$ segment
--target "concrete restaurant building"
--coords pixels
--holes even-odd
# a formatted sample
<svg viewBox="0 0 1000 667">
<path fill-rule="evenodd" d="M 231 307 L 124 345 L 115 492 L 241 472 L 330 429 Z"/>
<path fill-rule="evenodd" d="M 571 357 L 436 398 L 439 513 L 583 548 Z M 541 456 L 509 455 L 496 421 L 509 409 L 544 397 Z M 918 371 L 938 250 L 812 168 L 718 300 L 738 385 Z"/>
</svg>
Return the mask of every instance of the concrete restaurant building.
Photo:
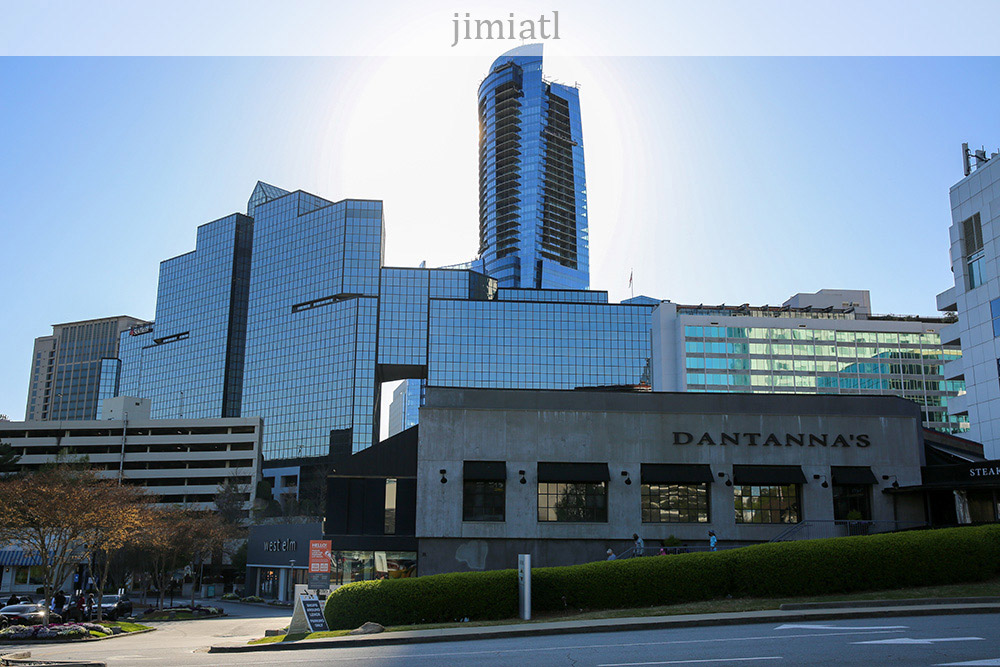
<svg viewBox="0 0 1000 667">
<path fill-rule="evenodd" d="M 975 445 L 939 446 L 925 440 L 920 405 L 893 396 L 795 395 L 448 389 L 430 387 L 420 416 L 417 474 L 416 530 L 419 574 L 513 567 L 519 553 L 531 553 L 538 567 L 602 560 L 608 548 L 620 553 L 630 546 L 633 533 L 639 534 L 649 548 L 673 536 L 693 548 L 705 548 L 709 529 L 715 531 L 722 546 L 887 531 L 930 524 L 925 497 L 919 493 L 927 447 L 933 447 L 935 462 L 966 463 L 982 459 Z"/>
</svg>

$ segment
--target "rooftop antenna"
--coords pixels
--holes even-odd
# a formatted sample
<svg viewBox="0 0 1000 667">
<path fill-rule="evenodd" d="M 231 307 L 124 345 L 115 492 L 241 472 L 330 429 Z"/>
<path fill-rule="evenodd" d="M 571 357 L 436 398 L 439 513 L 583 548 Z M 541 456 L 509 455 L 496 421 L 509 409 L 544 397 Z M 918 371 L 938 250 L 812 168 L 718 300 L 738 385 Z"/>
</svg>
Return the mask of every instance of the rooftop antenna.
<svg viewBox="0 0 1000 667">
<path fill-rule="evenodd" d="M 971 170 L 969 144 L 966 141 L 962 145 L 963 159 L 964 175 L 968 177 L 971 173 Z"/>
</svg>

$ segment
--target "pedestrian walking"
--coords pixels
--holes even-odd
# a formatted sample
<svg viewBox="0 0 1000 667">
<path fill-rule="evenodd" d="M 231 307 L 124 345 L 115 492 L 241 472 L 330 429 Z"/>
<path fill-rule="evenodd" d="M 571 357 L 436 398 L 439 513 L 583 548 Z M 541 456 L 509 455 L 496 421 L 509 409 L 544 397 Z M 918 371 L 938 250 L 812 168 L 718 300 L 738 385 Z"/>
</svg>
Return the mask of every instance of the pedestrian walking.
<svg viewBox="0 0 1000 667">
<path fill-rule="evenodd" d="M 616 556 L 612 549 L 608 548 L 606 554 L 607 552 L 607 556 L 606 560 L 611 561 L 616 560 Z"/>
<path fill-rule="evenodd" d="M 62 589 L 58 590 L 53 599 L 53 605 L 52 610 L 57 614 L 62 615 L 66 602 L 66 597 Z"/>
<path fill-rule="evenodd" d="M 641 537 L 637 534 L 633 534 L 634 547 L 635 555 L 640 556 L 644 555 L 644 542 Z"/>
<path fill-rule="evenodd" d="M 708 534 L 709 534 L 709 550 L 713 552 L 717 550 L 717 537 L 714 531 L 710 530 Z"/>
</svg>

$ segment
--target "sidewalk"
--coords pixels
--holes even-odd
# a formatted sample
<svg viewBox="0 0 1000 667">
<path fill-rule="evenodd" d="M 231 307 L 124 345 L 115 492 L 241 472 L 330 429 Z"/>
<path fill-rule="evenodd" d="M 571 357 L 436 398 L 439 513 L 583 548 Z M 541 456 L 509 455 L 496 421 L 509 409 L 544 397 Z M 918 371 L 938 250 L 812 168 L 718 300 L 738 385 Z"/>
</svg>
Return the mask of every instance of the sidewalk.
<svg viewBox="0 0 1000 667">
<path fill-rule="evenodd" d="M 460 641 L 548 635 L 571 634 L 763 623 L 807 622 L 900 616 L 946 615 L 982 613 L 1000 613 L 1000 602 L 995 598 L 958 598 L 954 599 L 922 600 L 917 605 L 907 600 L 866 601 L 850 607 L 837 607 L 838 603 L 830 603 L 824 608 L 642 617 L 530 623 L 390 632 L 375 634 L 252 645 L 220 645 L 211 647 L 209 653 L 271 651 L 328 648 L 338 648 Z"/>
</svg>

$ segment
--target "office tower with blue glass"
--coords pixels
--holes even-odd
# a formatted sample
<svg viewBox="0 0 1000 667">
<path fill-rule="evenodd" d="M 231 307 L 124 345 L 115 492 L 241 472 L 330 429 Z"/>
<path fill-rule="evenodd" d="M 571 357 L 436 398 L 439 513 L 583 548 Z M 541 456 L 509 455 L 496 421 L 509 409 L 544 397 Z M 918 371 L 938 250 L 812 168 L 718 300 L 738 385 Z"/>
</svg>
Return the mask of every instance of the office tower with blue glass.
<svg viewBox="0 0 1000 667">
<path fill-rule="evenodd" d="M 25 419 L 31 421 L 84 420 L 97 418 L 103 391 L 114 391 L 102 386 L 100 380 L 105 377 L 115 381 L 120 334 L 134 326 L 143 324 L 142 320 L 126 316 L 113 317 L 72 322 L 53 325 L 53 335 L 36 338 L 33 349 L 25 415 Z"/>
<path fill-rule="evenodd" d="M 259 182 L 244 214 L 234 214 L 199 227 L 196 250 L 162 263 L 154 324 L 122 335 L 120 394 L 152 398 L 154 417 L 262 416 L 265 420 L 264 459 L 276 465 L 300 465 L 367 448 L 377 441 L 382 382 L 412 380 L 413 386 L 573 389 L 582 386 L 633 386 L 649 382 L 650 302 L 610 304 L 606 292 L 545 289 L 499 288 L 496 279 L 474 270 L 389 267 L 385 265 L 382 202 L 365 200 L 329 201 L 301 191 L 290 192 Z"/>
<path fill-rule="evenodd" d="M 253 218 L 238 213 L 198 226 L 195 250 L 160 263 L 155 322 L 134 328 L 122 334 L 120 348 L 121 366 L 117 394 L 152 399 L 152 418 L 219 418 L 240 416 L 249 286 L 250 256 L 253 240 Z"/>
<path fill-rule="evenodd" d="M 589 286 L 589 249 L 587 203 L 579 89 L 545 79 L 542 69 L 542 45 L 519 46 L 495 60 L 479 89 L 480 254 L 487 274 L 496 279 L 500 288 L 542 288 L 587 290 Z"/>
</svg>

